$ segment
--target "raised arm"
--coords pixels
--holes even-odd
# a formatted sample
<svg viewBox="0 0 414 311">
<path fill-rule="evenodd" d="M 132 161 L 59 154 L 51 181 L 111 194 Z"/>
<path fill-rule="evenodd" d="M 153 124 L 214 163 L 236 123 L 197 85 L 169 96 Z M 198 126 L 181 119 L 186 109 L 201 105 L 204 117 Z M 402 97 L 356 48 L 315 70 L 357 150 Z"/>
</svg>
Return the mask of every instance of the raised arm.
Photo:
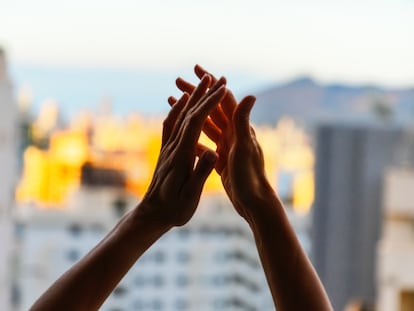
<svg viewBox="0 0 414 311">
<path fill-rule="evenodd" d="M 216 164 L 216 170 L 220 175 L 225 189 L 237 212 L 247 221 L 253 232 L 258 251 L 276 308 L 281 311 L 302 310 L 332 310 L 330 302 L 316 272 L 303 250 L 288 219 L 281 202 L 268 181 L 264 169 L 264 161 L 261 147 L 256 139 L 254 131 L 249 122 L 249 115 L 255 101 L 254 97 L 250 96 L 245 98 L 238 104 L 229 90 L 219 106 L 210 114 L 210 119 L 205 123 L 204 131 L 217 145 L 219 159 Z M 182 90 L 190 93 L 195 89 L 192 85 L 181 79 L 177 79 L 177 86 Z M 208 72 L 197 65 L 194 72 L 200 77 Z"/>
<path fill-rule="evenodd" d="M 151 185 L 141 203 L 133 210 L 124 216 L 115 227 L 100 243 L 75 265 L 58 279 L 32 306 L 31 310 L 97 310 L 118 283 L 140 256 L 158 239 L 173 226 L 180 226 L 189 221 L 197 207 L 204 182 L 213 168 L 217 159 L 217 154 L 203 146 L 199 146 L 197 142 L 204 122 L 211 110 L 219 103 L 226 91 L 224 86 L 225 80 L 221 79 L 211 87 L 211 77 L 205 76 L 191 95 L 185 94 L 177 101 L 164 122 L 162 142 L 162 147 Z M 196 157 L 199 159 L 194 169 Z"/>
</svg>

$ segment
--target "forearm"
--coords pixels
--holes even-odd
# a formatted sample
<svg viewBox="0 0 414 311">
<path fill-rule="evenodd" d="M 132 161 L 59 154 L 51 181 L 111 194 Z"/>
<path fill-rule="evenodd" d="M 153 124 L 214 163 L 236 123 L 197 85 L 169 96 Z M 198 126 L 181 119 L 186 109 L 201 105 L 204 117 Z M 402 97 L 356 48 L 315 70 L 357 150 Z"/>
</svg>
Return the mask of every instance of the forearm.
<svg viewBox="0 0 414 311">
<path fill-rule="evenodd" d="M 116 286 L 122 278 L 136 261 L 157 239 L 169 229 L 165 226 L 160 225 L 147 219 L 139 213 L 139 206 L 134 210 L 123 217 L 116 226 L 100 243 L 75 265 L 58 279 L 36 302 L 30 310 L 97 310 Z"/>
<path fill-rule="evenodd" d="M 260 198 L 255 202 L 251 202 L 249 208 L 254 211 L 249 218 L 248 222 L 253 232 L 256 242 L 259 254 L 272 295 L 278 310 L 284 311 L 289 310 L 332 310 L 329 300 L 321 283 L 312 265 L 304 252 L 288 219 L 281 202 L 273 192 L 268 194 L 266 199 Z"/>
</svg>

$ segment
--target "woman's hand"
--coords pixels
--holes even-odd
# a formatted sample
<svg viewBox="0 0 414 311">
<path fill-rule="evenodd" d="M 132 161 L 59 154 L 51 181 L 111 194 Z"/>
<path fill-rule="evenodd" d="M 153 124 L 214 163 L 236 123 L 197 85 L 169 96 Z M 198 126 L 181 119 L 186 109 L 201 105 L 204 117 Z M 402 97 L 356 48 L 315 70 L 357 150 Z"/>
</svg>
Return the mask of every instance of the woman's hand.
<svg viewBox="0 0 414 311">
<path fill-rule="evenodd" d="M 256 241 L 258 251 L 273 298 L 276 310 L 332 310 L 329 299 L 312 265 L 303 251 L 281 203 L 267 180 L 264 169 L 264 161 L 262 151 L 256 139 L 253 129 L 249 123 L 249 115 L 255 101 L 254 97 L 250 96 L 246 97 L 238 104 L 229 90 L 211 113 L 202 130 L 217 144 L 217 151 L 219 158 L 216 164 L 216 170 L 221 176 L 224 187 L 229 197 L 239 214 L 249 223 Z M 182 91 L 190 93 L 195 92 L 194 86 L 181 79 L 177 79 L 177 85 Z M 215 80 L 214 77 L 199 66 L 195 66 L 195 72 L 198 77 L 209 75 L 213 84 Z M 170 104 L 175 101 L 170 98 Z"/>
<path fill-rule="evenodd" d="M 152 220 L 168 227 L 183 225 L 188 222 L 194 213 L 198 204 L 204 183 L 215 165 L 217 158 L 217 153 L 198 143 L 198 139 L 207 117 L 223 98 L 226 92 L 225 81 L 224 77 L 213 83 L 210 76 L 205 75 L 201 80 L 199 85 L 192 90 L 191 96 L 186 93 L 174 104 L 164 123 L 161 150 L 152 181 L 139 207 L 139 213 Z M 197 156 L 199 161 L 195 164 Z"/>
<path fill-rule="evenodd" d="M 253 207 L 257 205 L 258 200 L 262 201 L 268 199 L 270 194 L 274 199 L 275 193 L 267 180 L 264 168 L 264 162 L 262 150 L 256 138 L 254 131 L 249 122 L 249 115 L 255 101 L 253 96 L 245 97 L 238 105 L 231 91 L 227 90 L 226 95 L 221 99 L 221 103 L 210 113 L 210 118 L 205 122 L 203 130 L 207 136 L 216 143 L 219 157 L 215 167 L 217 171 L 220 175 L 225 189 L 229 197 L 239 214 L 249 222 L 253 216 L 254 212 Z M 188 94 L 195 92 L 195 87 L 191 84 L 180 78 L 178 78 L 176 82 L 179 89 Z M 210 76 L 211 83 L 215 83 L 216 79 L 201 67 L 197 65 L 195 68 L 195 72 L 198 77 L 206 76 Z M 175 99 L 170 99 L 170 104 L 174 103 Z"/>
</svg>

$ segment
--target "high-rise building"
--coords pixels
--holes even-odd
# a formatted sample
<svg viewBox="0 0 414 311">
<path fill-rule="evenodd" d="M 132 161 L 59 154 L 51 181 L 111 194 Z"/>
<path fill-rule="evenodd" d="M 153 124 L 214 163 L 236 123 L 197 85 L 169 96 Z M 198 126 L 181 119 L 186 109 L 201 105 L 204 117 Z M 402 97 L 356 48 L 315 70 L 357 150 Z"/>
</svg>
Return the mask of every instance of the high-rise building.
<svg viewBox="0 0 414 311">
<path fill-rule="evenodd" d="M 414 233 L 413 229 L 414 213 L 414 171 L 412 167 L 401 167 L 387 170 L 384 179 L 383 222 L 384 226 L 380 242 L 378 245 L 378 255 L 377 276 L 378 288 L 377 311 L 383 311 L 393 310 L 398 311 L 407 311 L 414 310 Z"/>
<path fill-rule="evenodd" d="M 257 253 L 251 230 L 245 222 L 233 209 L 225 197 L 206 197 L 202 200 L 196 215 L 186 226 L 174 229 L 160 239 L 144 254 L 112 293 L 101 309 L 110 311 L 119 310 L 273 310 L 273 303 Z M 17 288 L 19 302 L 17 310 L 27 310 L 36 299 L 49 286 L 66 270 L 96 245 L 113 226 L 126 209 L 135 205 L 136 199 L 129 197 L 119 189 L 83 187 L 70 198 L 67 209 L 58 209 L 52 210 L 22 206 L 17 211 L 17 225 L 19 258 Z"/>
<path fill-rule="evenodd" d="M 391 126 L 371 125 L 342 125 L 323 125 L 317 131 L 316 166 L 316 189 L 313 213 L 313 228 L 312 259 L 331 300 L 335 310 L 342 310 L 350 300 L 357 299 L 374 304 L 376 295 L 376 247 L 380 236 L 381 226 L 381 206 L 383 173 L 386 166 L 392 163 L 402 131 Z"/>
<path fill-rule="evenodd" d="M 10 279 L 9 270 L 11 242 L 11 211 L 14 204 L 14 190 L 17 177 L 16 165 L 17 163 L 17 146 L 16 142 L 17 138 L 16 131 L 17 110 L 14 104 L 12 92 L 12 84 L 8 77 L 5 55 L 4 51 L 0 48 L 0 168 L 1 176 L 0 199 L 0 304 L 3 310 L 9 310 L 10 306 Z"/>
<path fill-rule="evenodd" d="M 203 197 L 194 218 L 185 226 L 173 229 L 165 235 L 148 250 L 131 269 L 110 296 L 101 309 L 105 311 L 130 310 L 274 310 L 272 299 L 257 252 L 251 230 L 245 221 L 239 216 L 224 195 L 211 195 Z M 19 304 L 17 310 L 27 310 L 30 306 L 53 281 L 97 244 L 114 225 L 121 215 L 136 204 L 137 200 L 127 195 L 120 185 L 99 186 L 92 182 L 89 186 L 84 185 L 70 196 L 67 207 L 63 209 L 44 209 L 31 206 L 20 206 L 16 211 L 17 248 L 19 253 L 17 269 L 19 275 L 17 282 Z M 308 231 L 309 217 L 297 215 L 290 209 L 288 213 L 305 248 L 309 249 Z M 88 173 L 89 177 L 84 179 L 89 183 L 94 175 Z"/>
</svg>

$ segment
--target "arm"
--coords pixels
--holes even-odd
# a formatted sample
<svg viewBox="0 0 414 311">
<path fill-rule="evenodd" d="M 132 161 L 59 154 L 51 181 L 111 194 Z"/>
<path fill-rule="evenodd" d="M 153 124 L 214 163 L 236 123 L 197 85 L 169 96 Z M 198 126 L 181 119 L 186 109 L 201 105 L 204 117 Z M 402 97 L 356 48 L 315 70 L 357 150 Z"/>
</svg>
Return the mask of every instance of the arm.
<svg viewBox="0 0 414 311">
<path fill-rule="evenodd" d="M 231 92 L 227 91 L 226 95 L 219 106 L 210 114 L 210 118 L 205 125 L 204 131 L 212 140 L 216 142 L 219 159 L 216 164 L 216 170 L 220 175 L 225 189 L 236 210 L 249 224 L 253 232 L 259 254 L 273 298 L 277 310 L 332 310 L 330 302 L 316 272 L 299 243 L 286 215 L 282 204 L 265 176 L 263 155 L 252 128 L 249 123 L 249 114 L 256 99 L 252 96 L 244 98 L 238 105 Z M 194 87 L 183 79 L 177 79 L 177 85 L 180 89 L 191 93 Z M 205 75 L 206 71 L 197 65 L 195 71 L 198 76 Z"/>
<path fill-rule="evenodd" d="M 191 96 L 184 94 L 171 110 L 164 123 L 161 151 L 151 184 L 141 203 L 132 211 L 123 217 L 115 227 L 100 243 L 75 265 L 58 279 L 32 306 L 31 310 L 97 310 L 114 288 L 135 262 L 151 245 L 173 226 L 181 226 L 188 222 L 197 207 L 204 182 L 214 167 L 217 157 L 215 152 L 202 146 L 198 146 L 197 142 L 204 122 L 211 110 L 215 107 L 225 94 L 224 79 L 219 80 L 208 90 L 211 80 L 207 75 L 202 80 Z M 199 159 L 194 169 L 194 164 L 197 156 Z"/>
</svg>

